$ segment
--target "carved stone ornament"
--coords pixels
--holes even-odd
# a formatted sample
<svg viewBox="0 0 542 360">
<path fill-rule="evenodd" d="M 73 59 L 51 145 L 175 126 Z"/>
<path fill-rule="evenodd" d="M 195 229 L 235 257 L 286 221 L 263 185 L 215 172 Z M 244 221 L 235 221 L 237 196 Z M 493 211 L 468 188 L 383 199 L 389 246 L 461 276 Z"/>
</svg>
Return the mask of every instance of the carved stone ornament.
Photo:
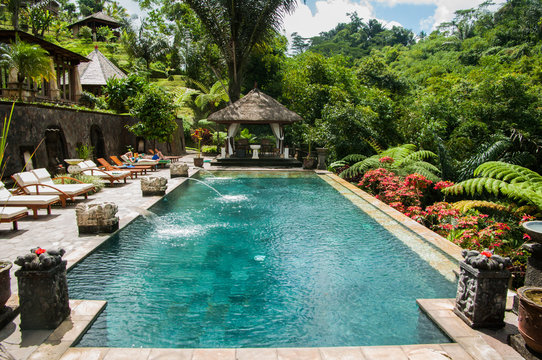
<svg viewBox="0 0 542 360">
<path fill-rule="evenodd" d="M 456 301 L 454 312 L 471 327 L 476 328 L 499 328 L 504 326 L 504 317 L 508 285 L 510 274 L 506 267 L 511 261 L 507 258 L 503 258 L 485 251 L 481 253 L 477 251 L 468 251 L 464 250 L 462 254 L 465 260 L 460 262 L 460 274 L 458 282 Z"/>
<path fill-rule="evenodd" d="M 54 329 L 70 314 L 69 301 L 66 273 L 66 261 L 61 259 L 64 253 L 63 249 L 46 251 L 39 248 L 31 249 L 29 254 L 17 257 L 15 261 L 21 268 L 15 272 L 18 282 L 18 290 L 21 318 L 20 329 Z"/>
<path fill-rule="evenodd" d="M 117 215 L 118 207 L 115 203 L 109 202 L 102 202 L 104 203 L 84 204 L 78 204 L 76 207 L 76 216 L 79 233 L 82 234 L 110 233 L 119 229 L 119 219 Z"/>
<path fill-rule="evenodd" d="M 142 177 L 141 180 L 141 188 L 143 196 L 160 196 L 165 195 L 167 188 L 167 179 L 164 177 Z"/>
<path fill-rule="evenodd" d="M 188 164 L 179 162 L 177 163 L 172 163 L 170 166 L 170 176 L 171 178 L 182 177 L 188 177 L 188 172 L 189 168 Z"/>
</svg>

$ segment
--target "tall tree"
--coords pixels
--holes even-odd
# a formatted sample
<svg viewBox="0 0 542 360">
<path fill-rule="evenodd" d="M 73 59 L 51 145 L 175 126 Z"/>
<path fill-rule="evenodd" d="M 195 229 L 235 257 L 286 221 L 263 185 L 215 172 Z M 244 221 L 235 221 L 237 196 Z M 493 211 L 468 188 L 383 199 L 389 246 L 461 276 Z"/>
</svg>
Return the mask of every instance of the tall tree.
<svg viewBox="0 0 542 360">
<path fill-rule="evenodd" d="M 274 36 L 281 26 L 284 15 L 293 11 L 297 0 L 213 0 L 209 1 L 197 0 L 186 0 L 187 4 L 191 7 L 219 49 L 226 63 L 229 81 L 229 98 L 233 102 L 239 99 L 245 67 L 250 54 L 255 45 Z"/>
<path fill-rule="evenodd" d="M 164 36 L 149 29 L 148 28 L 144 20 L 142 20 L 139 29 L 128 28 L 124 31 L 121 39 L 127 53 L 134 58 L 141 58 L 145 60 L 147 71 L 148 73 L 150 70 L 150 63 L 158 59 L 166 54 L 169 48 L 168 40 Z"/>
</svg>

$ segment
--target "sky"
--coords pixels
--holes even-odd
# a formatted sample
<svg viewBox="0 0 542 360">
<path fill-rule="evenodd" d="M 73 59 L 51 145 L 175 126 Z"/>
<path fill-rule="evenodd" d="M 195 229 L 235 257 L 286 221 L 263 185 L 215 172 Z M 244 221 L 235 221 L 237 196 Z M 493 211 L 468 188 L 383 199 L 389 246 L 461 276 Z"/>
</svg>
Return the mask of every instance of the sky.
<svg viewBox="0 0 542 360">
<path fill-rule="evenodd" d="M 337 24 L 349 22 L 348 13 L 357 12 L 359 17 L 365 19 L 375 18 L 389 26 L 400 25 L 418 34 L 422 31 L 429 33 L 441 23 L 452 19 L 456 10 L 474 8 L 485 0 L 305 0 L 300 0 L 294 13 L 287 15 L 284 20 L 284 34 L 289 37 L 294 32 L 305 38 L 316 36 L 321 32 L 332 30 Z M 119 0 L 120 4 L 125 7 L 130 15 L 140 15 L 141 11 L 136 1 L 132 0 Z"/>
</svg>

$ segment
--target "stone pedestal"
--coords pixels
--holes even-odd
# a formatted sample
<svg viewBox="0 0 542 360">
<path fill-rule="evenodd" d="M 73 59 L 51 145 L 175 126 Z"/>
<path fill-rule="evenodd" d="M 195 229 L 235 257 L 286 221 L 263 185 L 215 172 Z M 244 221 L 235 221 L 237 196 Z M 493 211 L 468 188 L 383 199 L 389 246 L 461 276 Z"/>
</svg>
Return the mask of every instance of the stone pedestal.
<svg viewBox="0 0 542 360">
<path fill-rule="evenodd" d="M 480 270 L 462 261 L 460 263 L 460 273 L 454 312 L 471 327 L 476 328 L 499 328 L 504 326 L 504 318 L 508 284 L 510 273 L 506 270 Z"/>
<path fill-rule="evenodd" d="M 167 189 L 167 179 L 164 177 L 142 177 L 141 180 L 141 188 L 143 196 L 164 196 Z"/>
<path fill-rule="evenodd" d="M 170 168 L 170 176 L 171 178 L 182 177 L 188 177 L 188 172 L 189 168 L 188 164 L 179 162 L 175 163 L 171 163 Z"/>
<path fill-rule="evenodd" d="M 15 263 L 21 265 L 21 269 L 15 272 L 18 282 L 18 293 L 19 297 L 21 320 L 20 329 L 55 329 L 70 313 L 68 291 L 66 276 L 66 261 L 60 258 L 64 252 L 62 250 L 54 255 L 43 253 L 38 256 L 34 253 L 29 254 L 24 257 L 18 257 Z"/>
<path fill-rule="evenodd" d="M 261 147 L 261 145 L 250 145 L 250 147 L 253 152 L 252 159 L 259 159 L 259 151 Z"/>
<path fill-rule="evenodd" d="M 286 147 L 285 146 L 283 155 L 284 159 L 288 159 L 289 157 L 289 149 L 290 148 Z"/>
<path fill-rule="evenodd" d="M 542 244 L 535 242 L 530 242 L 522 245 L 522 248 L 530 252 L 532 254 L 528 259 L 525 277 L 525 286 L 542 287 Z"/>
<path fill-rule="evenodd" d="M 325 170 L 327 169 L 326 162 L 328 151 L 328 149 L 326 148 L 317 148 L 317 155 L 318 159 L 317 168 L 319 170 Z"/>
<path fill-rule="evenodd" d="M 118 209 L 117 205 L 111 202 L 103 202 L 105 203 L 87 204 L 78 204 L 76 207 L 76 216 L 79 233 L 82 234 L 111 233 L 119 229 L 119 219 L 116 215 Z"/>
</svg>

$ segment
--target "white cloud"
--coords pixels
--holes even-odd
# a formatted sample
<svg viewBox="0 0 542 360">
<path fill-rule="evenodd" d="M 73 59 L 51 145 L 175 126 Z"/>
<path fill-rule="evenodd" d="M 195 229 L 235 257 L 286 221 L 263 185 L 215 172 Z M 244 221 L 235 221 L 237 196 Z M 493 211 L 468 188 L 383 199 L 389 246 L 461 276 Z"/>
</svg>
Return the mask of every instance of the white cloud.
<svg viewBox="0 0 542 360">
<path fill-rule="evenodd" d="M 290 39 L 291 33 L 296 32 L 303 37 L 310 37 L 315 36 L 324 31 L 329 31 L 341 22 L 349 22 L 349 18 L 346 14 L 356 11 L 360 17 L 366 19 L 375 18 L 374 10 L 369 0 L 352 1 L 350 0 L 320 0 L 316 2 L 316 12 L 313 14 L 307 5 L 301 3 L 293 14 L 286 16 L 284 23 L 285 34 Z M 450 21 L 454 16 L 455 11 L 462 9 L 467 9 L 476 7 L 486 0 L 371 0 L 387 4 L 391 6 L 399 4 L 424 5 L 436 5 L 435 13 L 431 16 L 420 20 L 420 28 L 428 33 L 435 30 L 437 26 L 443 22 Z M 379 20 L 388 25 L 401 25 L 394 21 L 389 23 L 385 21 Z M 501 4 L 505 0 L 501 0 L 496 2 Z"/>
<path fill-rule="evenodd" d="M 299 4 L 294 13 L 285 17 L 283 26 L 285 30 L 285 34 L 289 37 L 291 33 L 296 32 L 303 37 L 312 37 L 317 35 L 321 32 L 328 31 L 334 28 L 337 24 L 351 22 L 346 13 L 357 12 L 358 16 L 365 19 L 374 17 L 373 8 L 366 0 L 362 0 L 361 3 L 356 3 L 349 0 L 321 0 L 316 2 L 316 11 L 314 16 L 308 6 L 304 4 Z"/>
</svg>

